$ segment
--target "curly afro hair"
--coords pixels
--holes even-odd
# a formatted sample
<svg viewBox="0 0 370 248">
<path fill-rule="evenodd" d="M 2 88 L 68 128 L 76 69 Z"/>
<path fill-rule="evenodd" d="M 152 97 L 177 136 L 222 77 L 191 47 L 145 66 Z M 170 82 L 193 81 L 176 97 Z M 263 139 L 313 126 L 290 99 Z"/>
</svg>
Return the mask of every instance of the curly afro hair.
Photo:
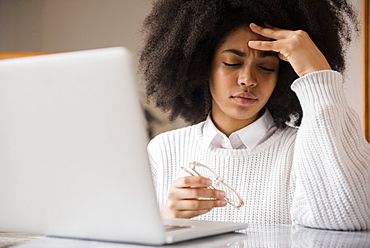
<svg viewBox="0 0 370 248">
<path fill-rule="evenodd" d="M 358 25 L 357 16 L 350 4 L 344 0 L 195 0 L 159 0 L 154 3 L 152 10 L 144 22 L 143 30 L 146 35 L 145 45 L 140 56 L 140 70 L 143 74 L 148 96 L 153 98 L 157 107 L 164 111 L 170 111 L 170 122 L 180 116 L 192 124 L 204 121 L 211 108 L 211 99 L 208 82 L 213 56 L 216 49 L 223 41 L 227 35 L 242 25 L 246 25 L 253 22 L 262 26 L 267 25 L 292 30 L 305 30 L 327 59 L 333 70 L 341 71 L 345 69 L 344 57 L 346 48 L 351 39 L 353 30 L 358 31 Z M 281 61 L 277 85 L 267 104 L 277 126 L 281 128 L 286 126 L 286 122 L 295 116 L 295 125 L 299 125 L 302 118 L 302 110 L 299 102 L 295 94 L 290 88 L 293 81 L 298 77 L 288 62 Z"/>
</svg>

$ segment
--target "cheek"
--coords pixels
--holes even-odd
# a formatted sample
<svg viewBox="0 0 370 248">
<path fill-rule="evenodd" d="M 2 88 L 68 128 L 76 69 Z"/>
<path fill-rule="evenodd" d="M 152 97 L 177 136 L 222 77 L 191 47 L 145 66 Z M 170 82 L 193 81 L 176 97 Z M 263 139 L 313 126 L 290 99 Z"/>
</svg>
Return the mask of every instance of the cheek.
<svg viewBox="0 0 370 248">
<path fill-rule="evenodd" d="M 212 76 L 209 80 L 209 89 L 212 99 L 214 99 L 216 90 L 213 77 Z"/>
<path fill-rule="evenodd" d="M 212 74 L 209 81 L 209 88 L 210 90 L 212 95 L 215 94 L 227 93 L 226 92 L 226 90 L 231 87 L 230 86 L 232 83 L 232 77 L 228 74 L 224 72 L 221 70 L 215 70 Z"/>
<path fill-rule="evenodd" d="M 274 78 L 269 78 L 268 80 L 264 81 L 259 84 L 261 88 L 260 87 L 260 91 L 261 97 L 263 94 L 263 97 L 265 100 L 267 102 L 274 90 L 277 84 L 277 78 L 273 77 Z"/>
<path fill-rule="evenodd" d="M 223 92 L 222 85 L 221 85 L 215 81 L 211 79 L 209 85 L 209 87 L 212 99 L 217 99 L 219 96 L 220 98 L 221 92 Z"/>
<path fill-rule="evenodd" d="M 272 97 L 271 96 L 271 95 L 275 89 L 277 82 L 275 79 L 272 83 L 271 81 L 271 85 L 270 83 L 266 90 L 266 94 L 268 94 L 268 98 Z"/>
</svg>

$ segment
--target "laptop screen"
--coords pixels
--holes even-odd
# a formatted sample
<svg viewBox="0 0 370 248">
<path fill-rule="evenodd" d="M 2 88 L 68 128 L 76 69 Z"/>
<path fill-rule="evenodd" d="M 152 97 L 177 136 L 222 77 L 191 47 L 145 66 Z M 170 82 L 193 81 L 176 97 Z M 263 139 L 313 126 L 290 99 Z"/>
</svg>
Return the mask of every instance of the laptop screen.
<svg viewBox="0 0 370 248">
<path fill-rule="evenodd" d="M 0 61 L 0 199 L 1 204 L 0 219 L 0 231 L 13 232 L 21 232 L 106 240 L 139 240 L 143 232 L 152 233 L 146 239 L 153 237 L 153 243 L 163 240 L 163 228 L 157 205 L 146 149 L 148 140 L 143 112 L 140 105 L 131 54 L 125 48 L 107 48 L 101 49 L 5 60 Z"/>
</svg>

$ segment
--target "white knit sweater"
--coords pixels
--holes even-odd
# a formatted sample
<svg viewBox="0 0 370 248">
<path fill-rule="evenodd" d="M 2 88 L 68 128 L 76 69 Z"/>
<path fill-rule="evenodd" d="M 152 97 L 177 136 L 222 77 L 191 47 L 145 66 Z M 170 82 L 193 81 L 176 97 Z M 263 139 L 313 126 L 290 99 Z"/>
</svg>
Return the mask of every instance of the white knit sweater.
<svg viewBox="0 0 370 248">
<path fill-rule="evenodd" d="M 299 129 L 290 127 L 279 129 L 267 140 L 250 151 L 243 149 L 235 150 L 207 147 L 203 144 L 202 131 L 204 122 L 191 126 L 157 135 L 148 145 L 148 149 L 160 208 L 165 204 L 169 187 L 174 180 L 187 175 L 181 168 L 193 160 L 207 165 L 217 172 L 223 179 L 239 193 L 245 202 L 245 206 L 238 210 L 229 205 L 221 208 L 216 208 L 204 215 L 197 217 L 197 219 L 259 223 L 295 223 L 310 227 L 343 230 L 357 230 L 370 229 L 370 146 L 363 136 L 359 119 L 355 112 L 347 106 L 343 89 L 343 79 L 340 73 L 333 71 L 318 71 L 297 79 L 292 86 L 300 101 L 304 116 Z"/>
</svg>

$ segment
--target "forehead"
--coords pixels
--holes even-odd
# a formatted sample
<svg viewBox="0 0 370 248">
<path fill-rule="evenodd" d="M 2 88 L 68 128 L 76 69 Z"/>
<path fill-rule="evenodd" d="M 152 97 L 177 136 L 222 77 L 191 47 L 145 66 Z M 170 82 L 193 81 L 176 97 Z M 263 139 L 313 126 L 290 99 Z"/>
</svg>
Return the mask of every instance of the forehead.
<svg viewBox="0 0 370 248">
<path fill-rule="evenodd" d="M 223 43 L 218 47 L 220 48 L 230 47 L 248 47 L 248 41 L 253 40 L 269 40 L 269 39 L 253 32 L 251 30 L 247 25 L 244 25 L 239 27 L 226 36 Z"/>
</svg>

